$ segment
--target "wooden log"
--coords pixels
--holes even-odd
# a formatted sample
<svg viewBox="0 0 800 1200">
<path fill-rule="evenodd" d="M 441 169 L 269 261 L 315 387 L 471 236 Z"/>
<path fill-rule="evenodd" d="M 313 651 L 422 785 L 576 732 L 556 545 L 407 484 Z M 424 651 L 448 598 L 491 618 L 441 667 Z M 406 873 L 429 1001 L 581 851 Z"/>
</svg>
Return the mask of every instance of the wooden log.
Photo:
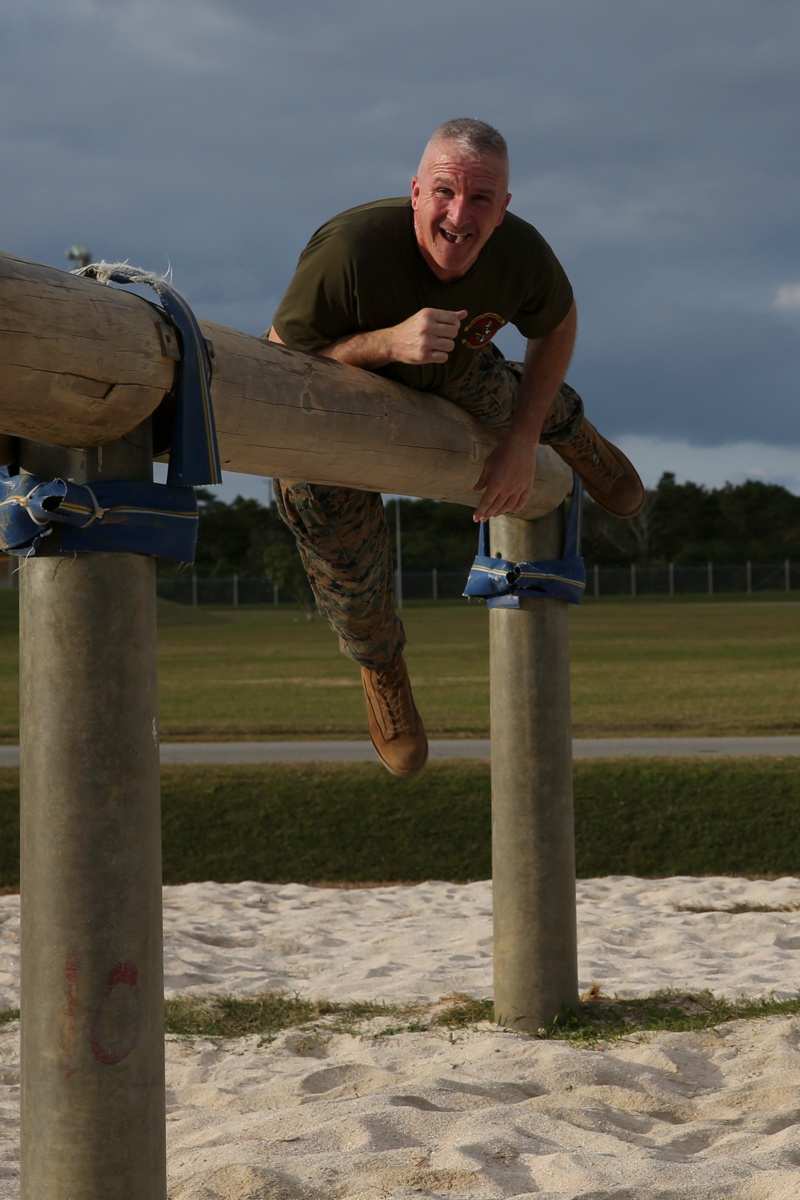
<svg viewBox="0 0 800 1200">
<path fill-rule="evenodd" d="M 485 458 L 501 437 L 452 403 L 361 370 L 290 350 L 220 325 L 201 321 L 201 328 L 213 351 L 212 395 L 222 464 L 224 470 L 459 502 L 475 508 L 481 495 L 473 490 Z M 158 307 L 138 294 L 0 253 L 0 429 L 5 434 L 62 446 L 85 447 L 114 441 L 131 431 L 158 408 L 173 386 L 178 355 L 176 334 Z M 537 452 L 537 484 L 521 516 L 533 519 L 557 508 L 571 489 L 572 472 L 549 447 Z"/>
</svg>

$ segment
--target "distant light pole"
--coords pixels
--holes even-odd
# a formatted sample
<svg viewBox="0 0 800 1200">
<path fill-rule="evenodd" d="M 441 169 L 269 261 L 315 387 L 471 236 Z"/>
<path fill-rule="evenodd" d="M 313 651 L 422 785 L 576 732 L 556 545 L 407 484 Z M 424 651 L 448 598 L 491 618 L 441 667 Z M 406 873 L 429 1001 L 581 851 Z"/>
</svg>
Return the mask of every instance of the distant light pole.
<svg viewBox="0 0 800 1200">
<path fill-rule="evenodd" d="M 69 247 L 65 253 L 66 258 L 81 268 L 89 265 L 92 259 L 91 251 L 87 245 L 80 243 Z"/>
</svg>

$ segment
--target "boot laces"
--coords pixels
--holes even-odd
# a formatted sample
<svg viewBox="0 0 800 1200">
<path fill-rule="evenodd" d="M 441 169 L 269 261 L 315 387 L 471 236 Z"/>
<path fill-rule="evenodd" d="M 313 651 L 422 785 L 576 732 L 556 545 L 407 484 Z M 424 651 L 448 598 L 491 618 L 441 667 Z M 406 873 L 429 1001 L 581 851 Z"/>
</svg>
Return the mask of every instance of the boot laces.
<svg viewBox="0 0 800 1200">
<path fill-rule="evenodd" d="M 416 714 L 409 686 L 403 672 L 398 665 L 394 664 L 374 673 L 375 691 L 386 719 L 387 725 L 394 735 L 404 733 L 415 733 L 417 723 Z"/>
<path fill-rule="evenodd" d="M 621 473 L 619 468 L 611 456 L 602 455 L 602 443 L 585 432 L 579 432 L 577 436 L 571 440 L 570 445 L 575 457 L 591 465 L 594 474 L 611 483 L 618 479 Z"/>
</svg>

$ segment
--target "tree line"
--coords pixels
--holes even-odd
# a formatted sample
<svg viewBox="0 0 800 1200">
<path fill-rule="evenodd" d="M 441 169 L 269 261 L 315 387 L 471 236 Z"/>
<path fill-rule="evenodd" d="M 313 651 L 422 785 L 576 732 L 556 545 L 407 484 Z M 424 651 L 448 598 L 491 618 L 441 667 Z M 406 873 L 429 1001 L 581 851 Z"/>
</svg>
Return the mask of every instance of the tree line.
<svg viewBox="0 0 800 1200">
<path fill-rule="evenodd" d="M 777 562 L 800 559 L 800 498 L 781 486 L 751 480 L 713 490 L 691 482 L 678 483 L 673 473 L 665 473 L 648 495 L 647 505 L 639 516 L 627 522 L 613 518 L 587 497 L 584 502 L 583 553 L 588 565 L 608 566 L 716 563 Z M 228 505 L 206 489 L 198 489 L 199 529 L 195 571 L 203 577 L 240 575 L 245 578 L 267 577 L 300 599 L 311 601 L 292 536 L 281 521 L 275 508 L 241 496 Z M 402 571 L 463 571 L 465 578 L 477 549 L 477 528 L 466 506 L 434 501 L 402 499 L 400 505 Z M 397 500 L 386 504 L 389 527 L 394 541 Z M 161 574 L 173 574 L 180 568 L 165 561 L 158 564 Z"/>
<path fill-rule="evenodd" d="M 710 562 L 733 565 L 749 562 L 774 563 L 800 559 L 800 498 L 779 485 L 752 480 L 711 490 L 692 482 L 678 483 L 673 473 L 663 473 L 656 488 L 648 491 L 647 503 L 641 515 L 629 521 L 616 520 L 590 501 L 585 508 L 583 553 L 587 563 L 600 566 L 638 565 L 694 565 Z"/>
</svg>

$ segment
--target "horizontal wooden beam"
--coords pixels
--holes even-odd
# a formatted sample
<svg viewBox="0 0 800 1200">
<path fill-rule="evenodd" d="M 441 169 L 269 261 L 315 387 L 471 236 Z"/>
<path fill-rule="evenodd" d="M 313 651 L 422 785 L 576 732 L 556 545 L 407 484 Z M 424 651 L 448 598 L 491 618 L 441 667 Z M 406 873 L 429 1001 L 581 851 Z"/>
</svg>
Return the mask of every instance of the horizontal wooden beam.
<svg viewBox="0 0 800 1200">
<path fill-rule="evenodd" d="M 452 501 L 475 507 L 480 497 L 473 489 L 486 457 L 501 436 L 440 396 L 416 391 L 373 374 L 291 350 L 216 324 L 200 321 L 202 332 L 213 348 L 212 394 L 222 465 L 229 471 Z M 176 334 L 158 306 L 136 294 L 0 252 L 0 430 L 7 435 L 63 446 L 101 445 L 124 436 L 154 412 L 172 389 L 177 365 Z M 531 499 L 520 516 L 533 519 L 557 508 L 572 488 L 572 472 L 551 449 L 544 447 L 537 451 L 537 482 Z"/>
</svg>

